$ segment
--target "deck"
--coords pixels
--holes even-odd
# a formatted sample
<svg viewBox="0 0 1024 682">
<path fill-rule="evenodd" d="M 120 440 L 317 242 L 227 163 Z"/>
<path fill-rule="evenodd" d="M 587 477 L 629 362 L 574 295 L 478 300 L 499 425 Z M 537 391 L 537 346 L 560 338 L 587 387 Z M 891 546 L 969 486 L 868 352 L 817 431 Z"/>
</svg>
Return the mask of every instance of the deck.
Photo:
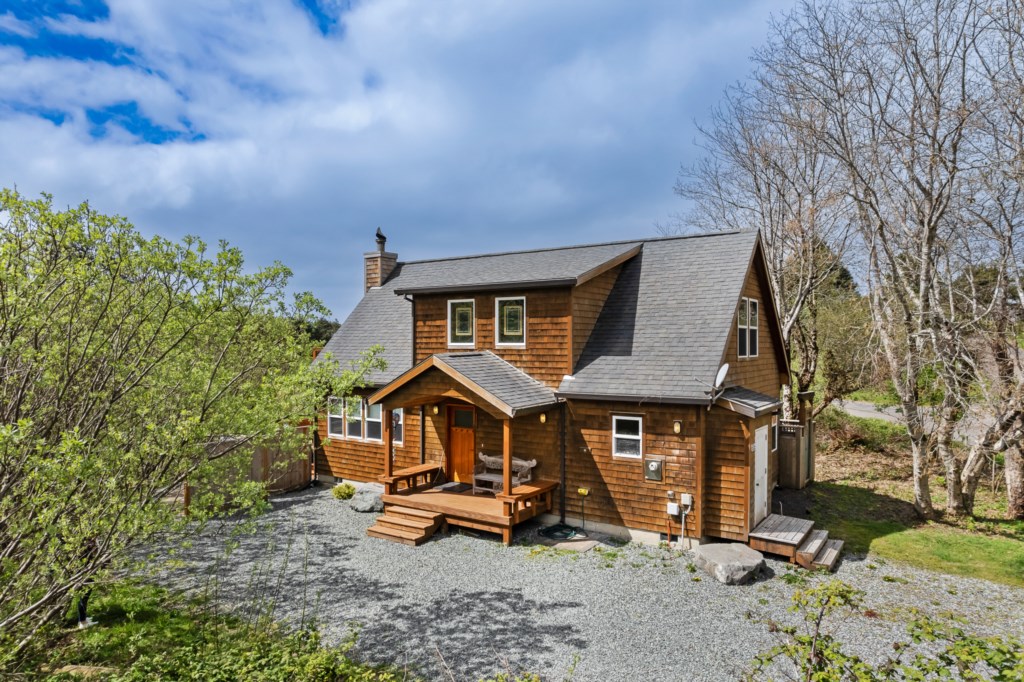
<svg viewBox="0 0 1024 682">
<path fill-rule="evenodd" d="M 748 545 L 756 550 L 782 556 L 806 568 L 825 568 L 832 571 L 839 559 L 844 541 L 829 538 L 826 530 L 814 529 L 814 521 L 776 514 L 770 514 L 757 525 L 748 535 Z"/>
<path fill-rule="evenodd" d="M 433 475 L 429 465 L 396 472 L 386 483 L 386 493 L 383 497 L 386 514 L 389 507 L 419 510 L 443 515 L 447 524 L 500 534 L 505 544 L 510 544 L 513 526 L 552 509 L 553 493 L 559 485 L 557 481 L 537 480 L 513 488 L 510 495 L 473 494 L 471 490 L 453 492 L 433 487 L 429 482 Z"/>
</svg>

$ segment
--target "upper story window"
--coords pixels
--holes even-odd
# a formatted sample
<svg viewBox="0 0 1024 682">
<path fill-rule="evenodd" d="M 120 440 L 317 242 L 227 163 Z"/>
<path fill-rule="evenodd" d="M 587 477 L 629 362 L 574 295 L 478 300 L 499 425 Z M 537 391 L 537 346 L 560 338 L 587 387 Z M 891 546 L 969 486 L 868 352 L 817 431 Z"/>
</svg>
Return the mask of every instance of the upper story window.
<svg viewBox="0 0 1024 682">
<path fill-rule="evenodd" d="M 749 298 L 741 298 L 738 313 L 738 358 L 752 358 L 758 356 L 758 327 L 759 321 L 758 300 Z"/>
<path fill-rule="evenodd" d="M 448 301 L 448 347 L 475 347 L 475 302 L 471 299 Z"/>
<path fill-rule="evenodd" d="M 525 332 L 526 318 L 524 297 L 517 297 L 513 298 L 495 298 L 495 314 L 496 346 L 525 347 Z"/>
<path fill-rule="evenodd" d="M 627 416 L 613 415 L 613 442 L 612 455 L 619 457 L 640 458 L 642 454 L 642 416 Z"/>
</svg>

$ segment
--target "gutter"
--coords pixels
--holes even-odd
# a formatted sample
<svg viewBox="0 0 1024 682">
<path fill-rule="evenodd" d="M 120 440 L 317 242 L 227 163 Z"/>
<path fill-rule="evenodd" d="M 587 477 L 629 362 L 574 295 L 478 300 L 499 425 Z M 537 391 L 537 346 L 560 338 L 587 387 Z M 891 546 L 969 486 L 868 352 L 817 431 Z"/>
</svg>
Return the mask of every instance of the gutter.
<svg viewBox="0 0 1024 682">
<path fill-rule="evenodd" d="M 574 286 L 578 283 L 576 277 L 544 280 L 463 284 L 441 286 L 401 288 L 394 290 L 396 295 L 438 294 L 443 293 L 454 293 L 470 291 L 497 291 L 523 289 L 557 288 Z"/>
</svg>

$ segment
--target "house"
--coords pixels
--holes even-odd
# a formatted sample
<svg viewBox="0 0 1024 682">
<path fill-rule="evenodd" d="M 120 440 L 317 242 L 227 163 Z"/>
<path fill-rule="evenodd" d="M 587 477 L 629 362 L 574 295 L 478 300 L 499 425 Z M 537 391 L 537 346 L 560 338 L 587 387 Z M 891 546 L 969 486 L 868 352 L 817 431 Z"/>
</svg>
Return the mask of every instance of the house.
<svg viewBox="0 0 1024 682">
<path fill-rule="evenodd" d="M 758 232 L 715 233 L 419 261 L 399 261 L 378 231 L 378 250 L 364 254 L 365 295 L 321 353 L 345 363 L 373 344 L 382 344 L 388 368 L 369 377 L 370 386 L 347 400 L 334 400 L 318 427 L 317 473 L 324 480 L 383 481 L 386 513 L 372 533 L 416 545 L 443 522 L 498 533 L 508 543 L 514 525 L 534 516 L 605 530 L 647 541 L 683 534 L 689 543 L 712 537 L 744 541 L 768 514 L 770 493 L 776 484 L 779 394 L 789 370 Z M 719 388 L 712 386 L 722 366 L 729 365 Z"/>
</svg>

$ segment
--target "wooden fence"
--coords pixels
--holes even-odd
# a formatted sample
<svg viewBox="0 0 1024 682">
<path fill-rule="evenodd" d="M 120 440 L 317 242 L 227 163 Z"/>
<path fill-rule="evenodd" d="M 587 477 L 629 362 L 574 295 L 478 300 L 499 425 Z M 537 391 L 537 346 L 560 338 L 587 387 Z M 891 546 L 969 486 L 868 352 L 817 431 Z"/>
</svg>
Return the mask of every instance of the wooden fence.
<svg viewBox="0 0 1024 682">
<path fill-rule="evenodd" d="M 279 446 L 263 444 L 251 448 L 252 454 L 247 471 L 245 468 L 222 472 L 220 481 L 210 481 L 205 484 L 215 488 L 235 482 L 244 477 L 250 481 L 266 483 L 268 493 L 282 493 L 301 489 L 309 485 L 313 479 L 313 465 L 309 454 L 303 444 L 297 448 L 283 449 Z M 209 446 L 212 455 L 236 446 L 239 440 L 225 436 Z M 197 493 L 197 486 L 186 483 L 183 492 L 184 507 L 187 513 L 191 498 Z M 308 427 L 304 426 L 298 428 L 302 433 L 308 433 Z"/>
</svg>

